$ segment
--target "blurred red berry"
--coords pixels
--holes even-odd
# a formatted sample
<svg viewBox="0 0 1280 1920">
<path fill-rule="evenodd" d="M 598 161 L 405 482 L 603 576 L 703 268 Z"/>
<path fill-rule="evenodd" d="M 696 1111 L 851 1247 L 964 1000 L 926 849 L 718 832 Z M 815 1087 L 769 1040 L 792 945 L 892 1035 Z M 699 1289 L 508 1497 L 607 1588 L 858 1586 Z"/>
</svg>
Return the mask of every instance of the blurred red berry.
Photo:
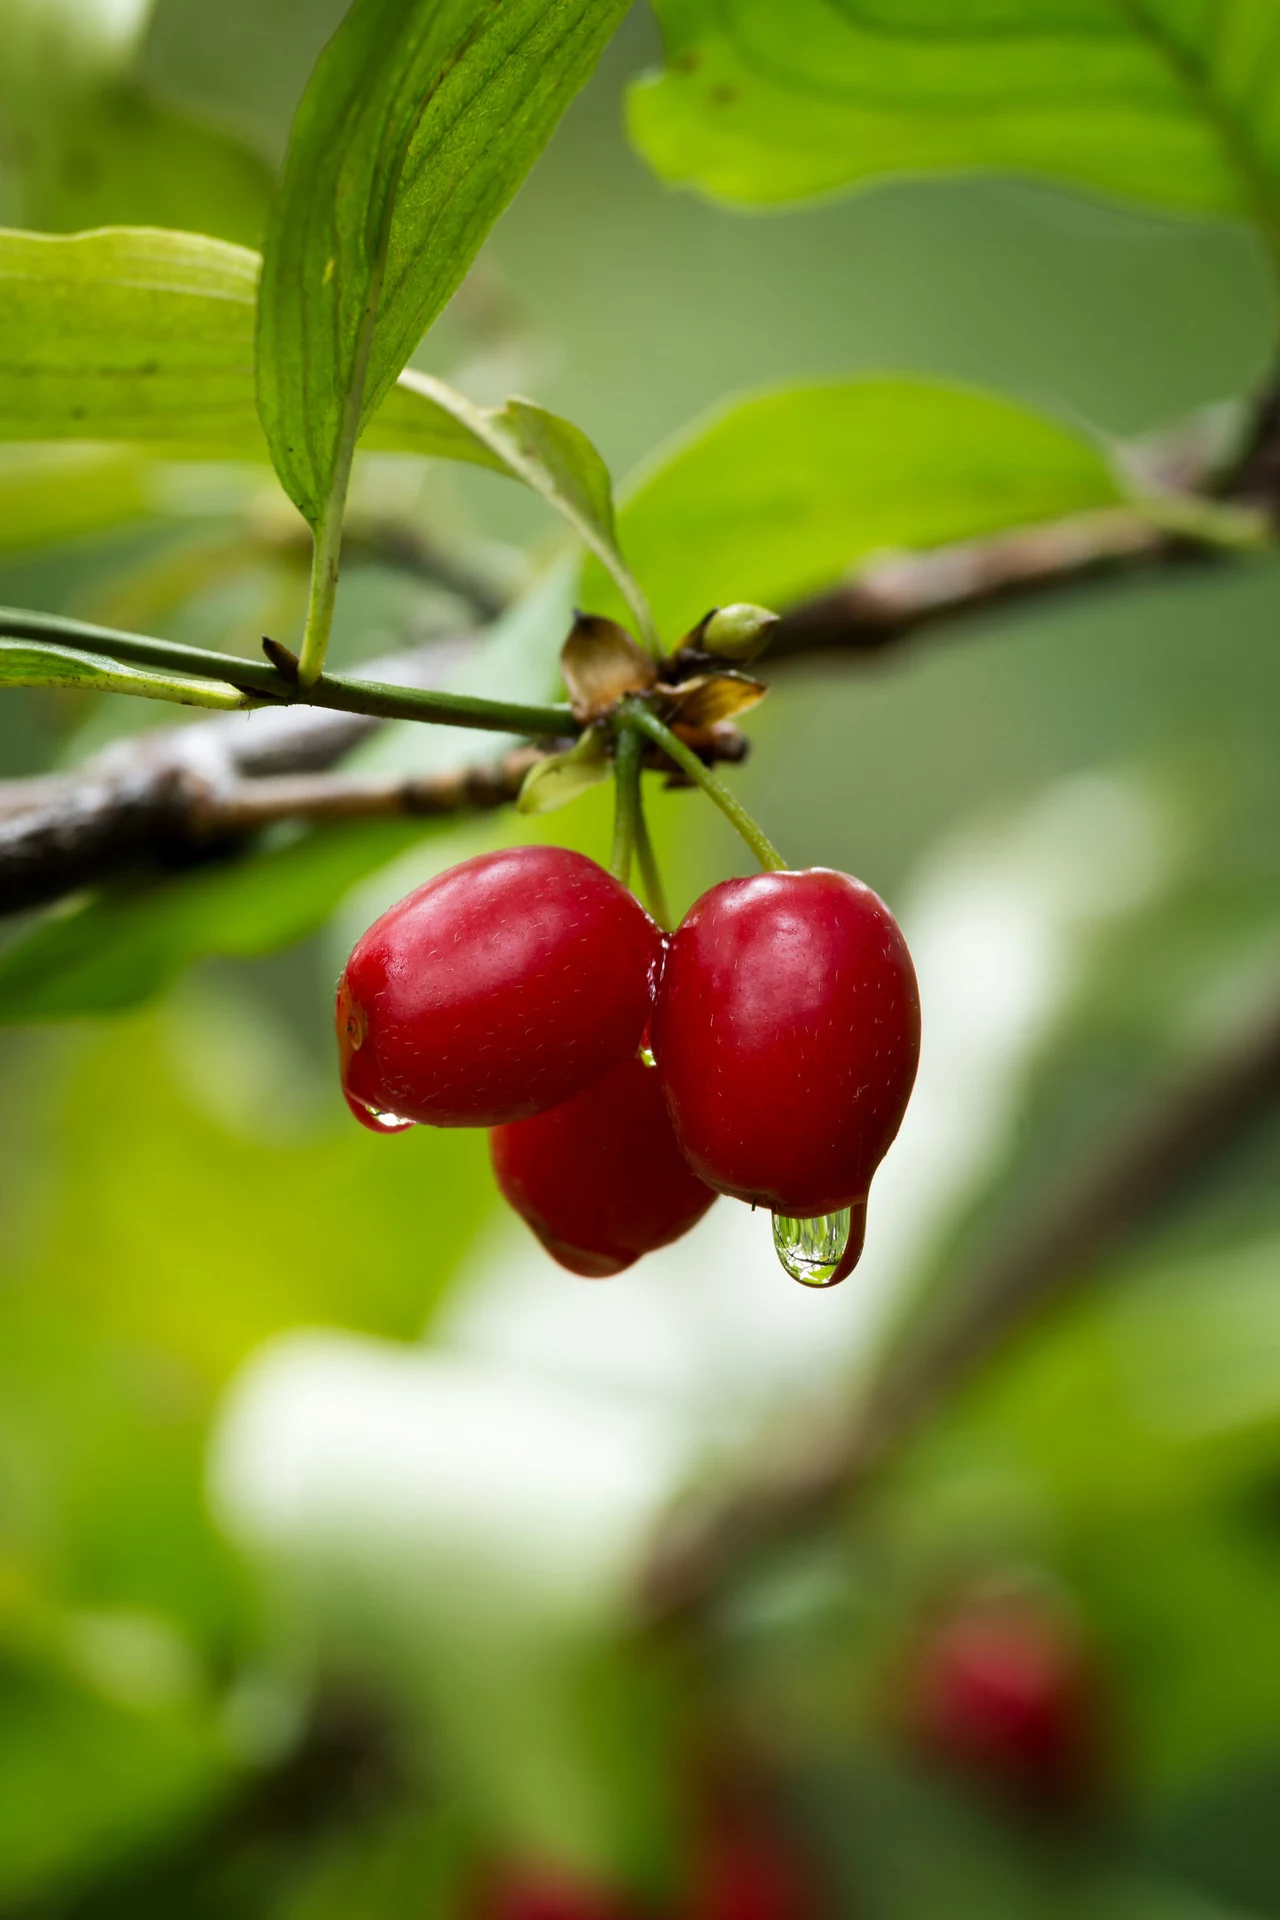
<svg viewBox="0 0 1280 1920">
<path fill-rule="evenodd" d="M 1098 1707 L 1093 1676 L 1074 1631 L 1054 1611 L 1023 1601 L 970 1603 L 935 1626 L 919 1652 L 912 1685 L 911 1716 L 916 1735 L 926 1749 L 967 1773 L 1002 1785 L 1044 1805 L 1066 1806 L 1080 1800 L 1095 1781 L 1098 1757 Z"/>
<path fill-rule="evenodd" d="M 590 1886 L 553 1868 L 510 1866 L 497 1871 L 486 1880 L 468 1920 L 644 1920 L 640 1909 L 618 1894 Z"/>
<path fill-rule="evenodd" d="M 811 1874 L 792 1842 L 763 1816 L 748 1822 L 746 1817 L 716 1824 L 704 1835 L 696 1863 L 691 1901 L 682 1911 L 681 1920 L 818 1920 L 821 1912 Z"/>
</svg>

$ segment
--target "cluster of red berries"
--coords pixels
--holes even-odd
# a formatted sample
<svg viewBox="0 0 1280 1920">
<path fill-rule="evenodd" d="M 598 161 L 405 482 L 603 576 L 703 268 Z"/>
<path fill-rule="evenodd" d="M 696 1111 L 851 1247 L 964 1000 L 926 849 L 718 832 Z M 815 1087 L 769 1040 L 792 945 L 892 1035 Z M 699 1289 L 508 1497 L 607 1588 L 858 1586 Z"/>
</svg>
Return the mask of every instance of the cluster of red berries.
<svg viewBox="0 0 1280 1920">
<path fill-rule="evenodd" d="M 697 901 L 674 934 L 666 938 L 630 892 L 590 859 L 560 848 L 527 846 L 472 858 L 419 888 L 378 920 L 354 947 L 338 989 L 337 1022 L 344 1092 L 354 1114 L 377 1131 L 417 1124 L 487 1126 L 500 1189 L 561 1265 L 592 1278 L 614 1273 L 691 1229 L 718 1192 L 771 1210 L 795 1237 L 798 1277 L 839 1279 L 857 1262 L 869 1181 L 898 1129 L 916 1073 L 920 1013 L 913 966 L 895 920 L 874 893 L 852 877 L 825 869 L 774 872 L 719 883 Z M 812 1222 L 840 1221 L 840 1243 L 804 1267 Z"/>
</svg>

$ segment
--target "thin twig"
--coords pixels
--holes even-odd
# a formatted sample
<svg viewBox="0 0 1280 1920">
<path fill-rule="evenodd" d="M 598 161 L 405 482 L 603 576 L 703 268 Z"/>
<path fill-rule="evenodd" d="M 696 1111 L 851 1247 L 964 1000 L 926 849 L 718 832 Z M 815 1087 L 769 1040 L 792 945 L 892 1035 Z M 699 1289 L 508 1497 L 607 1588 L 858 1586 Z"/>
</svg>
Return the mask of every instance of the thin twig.
<svg viewBox="0 0 1280 1920">
<path fill-rule="evenodd" d="M 0 784 L 0 912 L 13 912 L 44 903 L 138 863 L 160 864 L 181 853 L 192 807 L 250 777 L 325 771 L 382 725 L 374 716 L 299 706 L 283 706 L 146 732 L 117 742 L 73 772 Z M 382 680 L 429 686 L 454 668 L 470 640 L 455 637 L 370 664 Z"/>
<path fill-rule="evenodd" d="M 487 810 L 515 801 L 530 767 L 543 757 L 541 749 L 523 746 L 491 761 L 469 765 L 438 775 L 393 779 L 364 778 L 344 774 L 282 776 L 239 781 L 217 794 L 195 798 L 187 823 L 192 841 L 248 833 L 285 820 L 324 823 L 402 816 L 415 817 L 446 815 L 470 809 Z"/>
<path fill-rule="evenodd" d="M 366 672 L 384 685 L 322 682 L 309 699 L 341 702 L 341 710 L 325 712 L 293 703 L 139 737 L 75 772 L 44 783 L 24 782 L 16 795 L 0 784 L 0 913 L 49 901 L 133 861 L 170 857 L 176 791 L 180 819 L 186 816 L 181 790 L 193 777 L 214 786 L 232 776 L 306 771 L 331 765 L 389 714 L 422 714 L 411 695 L 399 701 L 390 686 L 427 688 L 440 676 L 420 664 L 441 659 L 439 647 L 376 662 Z M 879 650 L 926 628 L 1001 605 L 1040 598 L 1135 569 L 1159 570 L 1186 564 L 1207 551 L 1184 536 L 1161 531 L 1128 509 L 1111 509 L 983 540 L 875 561 L 855 580 L 790 611 L 775 627 L 769 659 L 782 668 L 812 654 L 837 652 L 846 660 Z M 235 671 L 255 691 L 291 692 L 266 661 L 237 663 L 179 648 L 163 648 L 164 664 L 180 671 Z M 86 626 L 83 644 L 114 647 L 119 658 L 131 639 Z M 51 637 L 46 616 L 24 616 L 36 637 Z M 151 660 L 159 644 L 133 637 Z"/>
<path fill-rule="evenodd" d="M 1156 570 L 1218 552 L 1165 531 L 1127 508 L 1114 508 L 924 552 L 906 552 L 875 559 L 849 581 L 784 613 L 771 635 L 766 664 L 822 652 L 872 652 L 897 642 L 925 628 L 1124 573 Z"/>
<path fill-rule="evenodd" d="M 956 1275 L 928 1317 L 916 1317 L 843 1421 L 826 1426 L 814 1444 L 756 1472 L 705 1505 L 695 1499 L 673 1512 L 655 1543 L 642 1579 L 642 1610 L 655 1624 L 698 1611 L 754 1554 L 812 1527 L 850 1502 L 929 1420 L 1060 1296 L 1089 1282 L 1136 1232 L 1179 1198 L 1197 1174 L 1263 1113 L 1280 1103 L 1280 1007 L 1277 1003 L 1177 1086 L 1163 1091 L 1134 1123 L 1068 1172 L 1032 1217 L 970 1270 Z"/>
<path fill-rule="evenodd" d="M 99 882 L 139 863 L 177 867 L 284 820 L 321 824 L 392 817 L 424 817 L 495 808 L 514 801 L 530 768 L 542 755 L 531 746 L 439 775 L 391 779 L 320 773 L 212 780 L 194 764 L 160 764 L 149 770 L 137 766 L 128 778 L 104 774 L 98 787 L 83 780 L 27 784 L 38 790 L 35 804 L 0 813 L 0 911 L 13 912 L 39 905 L 76 887 Z"/>
</svg>

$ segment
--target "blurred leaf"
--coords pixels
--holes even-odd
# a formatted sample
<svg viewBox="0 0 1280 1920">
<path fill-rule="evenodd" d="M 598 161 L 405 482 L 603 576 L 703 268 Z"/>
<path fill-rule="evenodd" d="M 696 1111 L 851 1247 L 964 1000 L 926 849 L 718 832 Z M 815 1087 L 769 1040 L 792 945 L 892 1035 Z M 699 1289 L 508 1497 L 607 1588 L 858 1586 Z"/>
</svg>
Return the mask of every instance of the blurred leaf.
<svg viewBox="0 0 1280 1920">
<path fill-rule="evenodd" d="M 131 77 L 131 68 L 151 10 L 148 0 L 119 0 L 113 5 L 82 4 L 80 0 L 9 0 L 4 16 L 4 57 L 0 64 L 0 110 L 6 126 L 4 218 L 11 224 L 65 231 L 122 223 L 193 230 L 253 243 L 260 239 L 268 209 L 271 176 L 263 160 L 228 132 L 201 123 L 150 97 Z"/>
<path fill-rule="evenodd" d="M 320 924 L 356 881 L 432 831 L 430 824 L 400 820 L 318 831 L 244 861 L 202 869 L 152 885 L 110 890 L 44 918 L 0 954 L 0 1023 L 13 1024 L 119 1010 L 141 1004 L 170 984 L 196 958 L 206 954 L 247 956 L 266 953 L 297 940 Z"/>
<path fill-rule="evenodd" d="M 167 1621 L 204 1661 L 221 1661 L 246 1641 L 251 1613 L 248 1585 L 208 1515 L 203 1493 L 206 1393 L 202 1383 L 151 1344 L 122 1342 L 86 1320 L 81 1303 L 68 1302 L 60 1285 L 40 1289 L 10 1285 L 0 1303 L 0 1643 L 52 1636 L 42 1625 L 53 1610 L 145 1615 Z"/>
<path fill-rule="evenodd" d="M 295 118 L 284 177 L 267 240 L 258 336 L 258 391 L 262 420 L 283 485 L 312 525 L 326 508 L 343 455 L 393 385 L 425 331 L 458 286 L 487 231 L 514 192 L 625 10 L 625 0 L 583 7 L 578 0 L 510 0 L 501 6 L 465 0 L 357 0 L 320 57 Z"/>
<path fill-rule="evenodd" d="M 262 458 L 263 448 L 253 397 L 253 320 L 259 263 L 256 253 L 197 235 L 133 229 L 117 229 L 66 238 L 13 232 L 0 234 L 0 435 L 10 440 L 69 439 L 164 441 L 200 454 Z"/>
<path fill-rule="evenodd" d="M 0 637 L 0 687 L 13 686 L 67 689 L 88 692 L 131 694 L 185 705 L 224 710 L 237 710 L 247 706 L 246 696 L 229 684 L 145 671 L 86 652 Z"/>
<path fill-rule="evenodd" d="M 1151 1871 L 1143 1862 L 1126 1857 L 1125 1836 L 1010 1816 L 1009 1809 L 965 1787 L 965 1783 L 905 1763 L 899 1755 L 870 1747 L 809 1780 L 806 1813 L 840 1872 L 835 1911 L 880 1920 L 1010 1920 L 1078 1920 L 1261 1920 L 1261 1916 L 1205 1896 L 1198 1887 Z"/>
<path fill-rule="evenodd" d="M 267 455 L 253 400 L 254 315 L 260 261 L 254 253 L 194 235 L 123 229 L 68 238 L 0 232 L 0 439 L 119 440 L 156 443 L 193 457 L 261 459 Z M 393 386 L 364 439 L 365 448 L 465 461 L 505 474 L 531 487 L 562 515 L 609 570 L 637 620 L 647 622 L 647 607 L 617 551 L 610 477 L 598 453 L 578 428 L 528 401 L 514 399 L 497 408 L 483 409 L 431 376 L 408 372 Z"/>
<path fill-rule="evenodd" d="M 474 1844 L 456 1810 L 431 1803 L 429 1790 L 419 1781 L 399 1783 L 397 1792 L 379 1777 L 380 1752 L 354 1765 L 347 1755 L 339 1779 L 321 1784 L 317 1792 L 335 1801 L 319 1815 L 313 1805 L 275 1822 L 265 1844 L 260 1821 L 233 1818 L 142 1856 L 87 1888 L 74 1904 L 74 1920 L 113 1920 L 124 1913 L 132 1920 L 169 1920 L 177 1912 L 193 1920 L 462 1920 Z M 323 1773 L 327 1754 L 308 1756 L 317 1773 Z"/>
<path fill-rule="evenodd" d="M 166 1844 L 172 1832 L 215 1805 L 229 1787 L 227 1761 L 208 1711 L 185 1703 L 167 1710 L 141 1709 L 98 1695 L 53 1669 L 0 1661 L 0 1898 L 7 1907 L 68 1886 L 113 1863 L 144 1842 Z"/>
<path fill-rule="evenodd" d="M 273 1334 L 300 1324 L 364 1329 L 398 1341 L 415 1339 L 497 1202 L 483 1131 L 420 1129 L 392 1141 L 357 1126 L 343 1106 L 327 1031 L 316 1036 L 325 1067 L 325 1096 L 307 1126 L 281 1124 L 277 1086 L 265 1075 L 257 1112 L 227 1111 L 218 1097 L 229 1075 L 249 1086 L 263 1026 L 239 994 L 219 1001 L 193 989 L 181 1004 L 133 1020 L 114 1022 L 89 1037 L 57 1092 L 59 1136 L 46 1171 L 47 1194 L 20 1269 L 25 1285 L 94 1331 L 140 1353 L 136 1368 L 207 1417 L 215 1393 L 249 1352 Z"/>
<path fill-rule="evenodd" d="M 884 176 L 974 169 L 1044 175 L 1186 211 L 1253 218 L 1275 246 L 1280 226 L 1280 24 L 1270 0 L 1229 0 L 1191 8 L 1175 0 L 1061 0 L 1048 10 L 1036 0 L 955 9 L 923 7 L 915 0 L 884 0 L 874 7 L 834 10 L 822 0 L 796 0 L 783 11 L 766 0 L 658 0 L 668 51 L 666 71 L 637 85 L 631 100 L 632 136 L 660 176 L 728 201 L 762 205 L 832 193 Z"/>
<path fill-rule="evenodd" d="M 626 551 L 654 606 L 660 630 L 669 637 L 685 633 L 711 606 L 744 599 L 778 606 L 832 582 L 859 559 L 882 548 L 923 547 L 1117 502 L 1121 494 L 1100 448 L 1056 421 L 994 396 L 924 381 L 869 380 L 783 388 L 730 401 L 649 461 L 627 489 L 619 520 Z M 583 595 L 593 610 L 622 611 L 597 566 L 589 560 Z"/>
<path fill-rule="evenodd" d="M 146 461 L 130 448 L 103 446 L 56 446 L 38 445 L 0 446 L 0 554 L 17 553 L 52 545 L 144 518 L 154 507 Z"/>
</svg>

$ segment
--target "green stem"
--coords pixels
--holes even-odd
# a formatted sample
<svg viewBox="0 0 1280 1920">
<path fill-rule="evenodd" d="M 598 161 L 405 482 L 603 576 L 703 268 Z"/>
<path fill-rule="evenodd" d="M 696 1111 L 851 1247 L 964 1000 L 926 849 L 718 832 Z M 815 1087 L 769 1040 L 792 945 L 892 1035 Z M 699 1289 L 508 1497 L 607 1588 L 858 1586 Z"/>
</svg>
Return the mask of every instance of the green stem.
<svg viewBox="0 0 1280 1920">
<path fill-rule="evenodd" d="M 291 691 L 268 661 L 250 661 L 212 651 L 112 629 L 50 613 L 0 607 L 0 636 L 52 643 L 108 656 L 130 663 L 228 681 L 246 691 L 258 691 L 278 697 Z"/>
<path fill-rule="evenodd" d="M 641 742 L 639 734 L 629 727 L 622 727 L 617 736 L 614 768 L 615 786 L 614 832 L 610 871 L 624 886 L 629 886 L 631 870 L 637 835 L 637 823 L 640 804 L 640 772 Z"/>
<path fill-rule="evenodd" d="M 344 401 L 328 494 L 318 519 L 313 525 L 313 555 L 309 601 L 299 663 L 299 682 L 310 688 L 322 675 L 331 630 L 338 582 L 343 518 L 363 407 L 367 373 L 383 283 L 388 228 L 383 231 L 362 315 L 348 386 Z"/>
<path fill-rule="evenodd" d="M 314 685 L 298 691 L 297 703 L 391 719 L 404 719 L 481 730 L 508 732 L 534 739 L 572 737 L 580 730 L 568 706 L 552 705 L 539 706 L 362 681 L 338 676 L 323 676 Z"/>
<path fill-rule="evenodd" d="M 313 550 L 310 589 L 303 640 L 299 658 L 299 678 L 303 685 L 312 685 L 321 674 L 331 632 L 338 580 L 343 514 L 351 461 L 348 454 L 341 492 L 331 497 L 313 531 Z"/>
<path fill-rule="evenodd" d="M 655 744 L 712 799 L 750 848 L 764 870 L 782 870 L 788 864 L 751 816 L 731 792 L 673 732 L 651 712 L 640 704 L 628 702 L 623 710 L 626 723 L 643 733 Z"/>
<path fill-rule="evenodd" d="M 663 883 L 650 836 L 643 801 L 642 785 L 638 780 L 636 823 L 636 855 L 642 883 L 651 914 L 661 928 L 669 930 L 672 923 Z"/>
<path fill-rule="evenodd" d="M 47 613 L 0 608 L 0 637 L 45 641 L 164 671 L 175 671 L 228 683 L 244 691 L 261 694 L 278 704 L 308 705 L 390 719 L 404 719 L 516 734 L 531 738 L 573 736 L 580 730 L 567 705 L 534 706 L 337 676 L 323 676 L 310 687 L 292 687 L 270 664 L 106 628 Z"/>
<path fill-rule="evenodd" d="M 1241 553 L 1261 553 L 1273 547 L 1274 538 L 1267 514 L 1261 510 L 1233 503 L 1210 500 L 1194 495 L 1171 494 L 1142 498 L 1137 509 L 1150 524 L 1167 533 L 1194 541 L 1208 548 Z"/>
</svg>

